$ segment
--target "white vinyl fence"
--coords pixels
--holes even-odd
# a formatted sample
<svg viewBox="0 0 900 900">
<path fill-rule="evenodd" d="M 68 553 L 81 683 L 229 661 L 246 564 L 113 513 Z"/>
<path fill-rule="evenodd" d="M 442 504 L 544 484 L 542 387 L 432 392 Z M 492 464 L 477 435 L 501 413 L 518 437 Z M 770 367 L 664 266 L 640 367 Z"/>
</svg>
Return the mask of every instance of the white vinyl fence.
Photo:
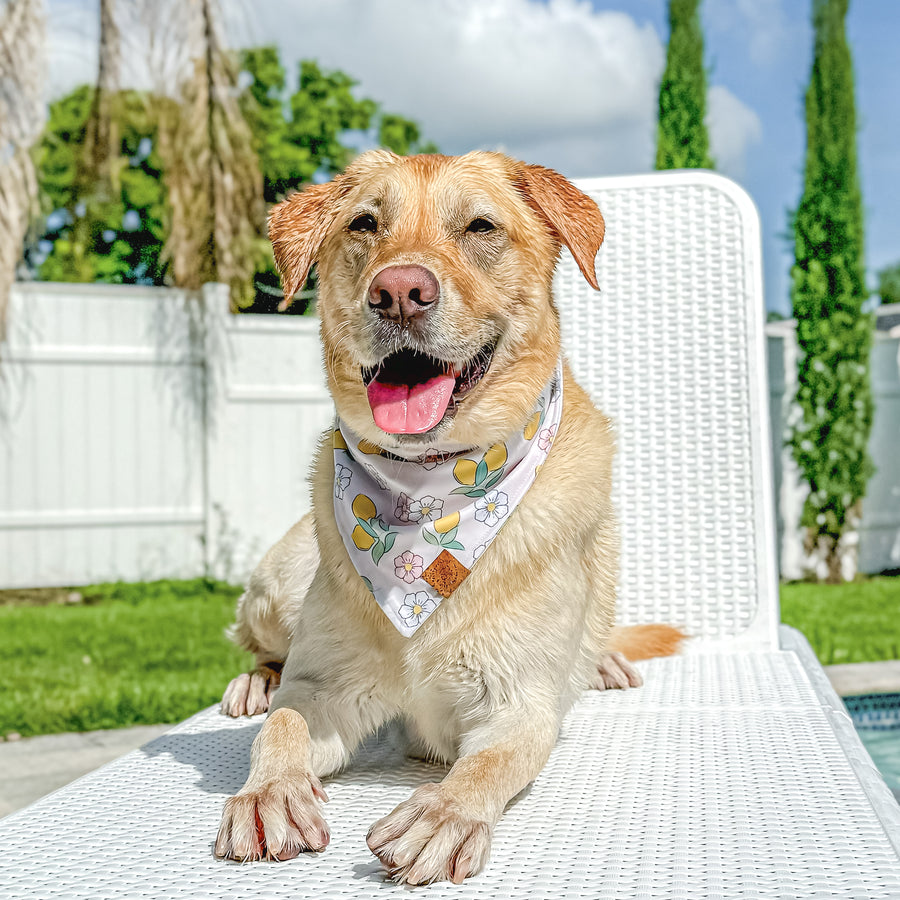
<svg viewBox="0 0 900 900">
<path fill-rule="evenodd" d="M 871 381 L 874 399 L 874 417 L 869 449 L 876 471 L 869 483 L 863 505 L 863 517 L 858 533 L 858 571 L 869 573 L 900 569 L 900 328 L 896 327 L 889 332 L 876 332 L 871 355 Z M 767 327 L 768 365 L 775 479 L 780 571 L 783 579 L 803 578 L 808 562 L 799 523 L 807 490 L 801 483 L 790 451 L 784 447 L 785 427 L 791 413 L 792 399 L 796 392 L 798 351 L 793 322 L 770 323 Z M 843 567 L 845 576 L 851 577 L 857 565 L 848 556 Z"/>
<path fill-rule="evenodd" d="M 240 581 L 268 546 L 309 508 L 306 475 L 317 438 L 333 415 L 321 368 L 316 319 L 229 315 L 226 289 L 216 284 L 204 288 L 204 303 L 190 302 L 182 292 L 155 288 L 45 284 L 19 284 L 12 292 L 7 343 L 0 353 L 0 587 L 76 585 L 108 580 L 138 580 L 211 574 Z"/>
<path fill-rule="evenodd" d="M 207 285 L 201 304 L 174 290 L 123 286 L 18 284 L 12 293 L 6 345 L 0 348 L 0 588 L 79 585 L 104 581 L 212 575 L 240 582 L 264 552 L 309 506 L 307 476 L 318 436 L 332 419 L 332 407 L 324 385 L 316 318 L 230 315 L 224 287 Z M 871 449 L 879 472 L 870 485 L 860 537 L 861 569 L 871 571 L 900 567 L 900 383 L 897 338 L 878 339 L 872 360 L 877 414 Z M 788 456 L 778 448 L 775 453 L 783 575 L 795 577 L 803 553 L 796 525 L 803 498 Z M 789 328 L 780 324 L 769 333 L 773 434 L 780 436 L 792 381 L 793 337 Z"/>
</svg>

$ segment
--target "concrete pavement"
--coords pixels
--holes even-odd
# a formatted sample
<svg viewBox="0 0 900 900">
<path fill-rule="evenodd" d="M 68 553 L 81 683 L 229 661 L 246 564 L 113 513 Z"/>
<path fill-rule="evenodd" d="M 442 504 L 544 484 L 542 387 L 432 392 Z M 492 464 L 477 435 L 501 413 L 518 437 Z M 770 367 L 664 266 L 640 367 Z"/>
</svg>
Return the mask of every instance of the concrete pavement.
<svg viewBox="0 0 900 900">
<path fill-rule="evenodd" d="M 172 725 L 146 725 L 121 729 L 39 736 L 11 741 L 0 741 L 0 817 L 15 811 L 101 766 L 139 747 L 172 728 Z"/>
</svg>

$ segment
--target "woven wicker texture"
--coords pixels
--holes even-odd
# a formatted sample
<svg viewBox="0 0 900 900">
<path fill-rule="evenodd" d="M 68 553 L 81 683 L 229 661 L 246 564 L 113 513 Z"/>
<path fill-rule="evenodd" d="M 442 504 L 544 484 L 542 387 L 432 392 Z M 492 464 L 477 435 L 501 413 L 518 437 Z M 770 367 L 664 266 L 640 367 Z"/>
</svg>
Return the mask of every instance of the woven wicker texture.
<svg viewBox="0 0 900 900">
<path fill-rule="evenodd" d="M 600 295 L 588 286 L 567 254 L 557 272 L 556 287 L 567 353 L 580 382 L 615 423 L 619 441 L 615 497 L 623 532 L 620 614 L 624 622 L 681 622 L 692 635 L 720 639 L 742 634 L 758 614 L 758 604 L 774 602 L 757 573 L 773 545 L 761 539 L 756 496 L 762 496 L 758 458 L 762 421 L 751 416 L 752 362 L 761 333 L 763 311 L 756 280 L 759 264 L 758 235 L 748 199 L 729 182 L 715 176 L 676 175 L 582 182 L 607 217 L 607 238 L 596 259 Z"/>
<path fill-rule="evenodd" d="M 642 690 L 586 694 L 568 719 L 550 762 L 535 784 L 514 803 L 496 830 L 491 861 L 484 874 L 460 887 L 440 885 L 428 889 L 428 896 L 467 898 L 721 898 L 900 898 L 900 868 L 897 858 L 794 654 L 778 652 L 651 661 L 641 666 L 647 682 Z M 403 759 L 393 734 L 366 749 L 347 773 L 326 783 L 332 844 L 325 853 L 283 863 L 229 864 L 214 860 L 210 850 L 224 799 L 241 786 L 248 769 L 250 744 L 261 720 L 228 720 L 211 709 L 140 750 L 0 823 L 0 896 L 7 898 L 169 898 L 173 897 L 346 898 L 408 892 L 387 882 L 363 841 L 369 825 L 422 783 L 441 777 L 442 769 Z"/>
</svg>

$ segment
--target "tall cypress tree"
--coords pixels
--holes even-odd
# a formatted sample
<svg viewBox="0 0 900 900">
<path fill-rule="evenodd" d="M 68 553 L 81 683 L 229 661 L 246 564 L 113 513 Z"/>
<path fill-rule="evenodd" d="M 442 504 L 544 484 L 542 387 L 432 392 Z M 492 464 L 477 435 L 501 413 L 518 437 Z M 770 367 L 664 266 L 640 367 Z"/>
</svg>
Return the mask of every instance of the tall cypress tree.
<svg viewBox="0 0 900 900">
<path fill-rule="evenodd" d="M 698 8 L 700 0 L 669 0 L 669 20 L 670 32 L 665 70 L 660 85 L 656 169 L 689 168 L 714 168 L 714 163 L 709 154 L 709 139 L 705 123 L 706 97 L 706 76 L 703 64 L 703 39 Z"/>
<path fill-rule="evenodd" d="M 795 458 L 810 488 L 801 522 L 807 529 L 807 547 L 827 562 L 828 580 L 841 580 L 842 536 L 855 525 L 873 467 L 867 449 L 874 407 L 868 374 L 873 321 L 862 309 L 867 294 L 864 279 L 862 202 L 857 173 L 856 126 L 852 64 L 844 29 L 848 0 L 813 0 L 814 60 L 806 100 L 807 143 L 803 195 L 793 218 L 795 261 L 792 271 L 792 301 L 800 350 L 797 399 L 802 415 L 788 438 Z"/>
</svg>

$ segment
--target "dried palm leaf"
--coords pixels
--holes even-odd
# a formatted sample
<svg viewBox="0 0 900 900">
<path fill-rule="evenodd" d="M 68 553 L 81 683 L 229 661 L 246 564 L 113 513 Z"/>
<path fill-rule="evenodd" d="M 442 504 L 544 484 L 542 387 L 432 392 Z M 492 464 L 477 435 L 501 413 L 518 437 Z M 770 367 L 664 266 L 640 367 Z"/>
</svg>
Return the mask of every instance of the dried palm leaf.
<svg viewBox="0 0 900 900">
<path fill-rule="evenodd" d="M 156 56 L 157 86 L 178 84 L 177 95 L 158 100 L 159 147 L 164 166 L 171 220 L 164 250 L 175 284 L 195 290 L 208 280 L 228 283 L 235 308 L 252 300 L 252 284 L 264 214 L 262 179 L 249 128 L 237 103 L 237 69 L 234 56 L 226 47 L 222 36 L 220 8 L 215 0 L 191 0 L 175 4 L 155 4 L 156 34 L 149 51 Z M 177 42 L 165 45 L 159 36 L 160 32 L 177 36 Z"/>
<path fill-rule="evenodd" d="M 86 127 L 83 157 L 78 175 L 80 196 L 92 193 L 109 194 L 115 178 L 115 172 L 111 164 L 118 157 L 118 137 L 113 103 L 120 86 L 121 56 L 121 34 L 116 15 L 116 0 L 100 0 L 100 22 L 97 76 L 93 101 Z"/>
<path fill-rule="evenodd" d="M 9 292 L 22 256 L 24 239 L 36 209 L 37 183 L 30 150 L 44 119 L 43 98 L 45 27 L 44 9 L 42 0 L 6 0 L 0 7 L 0 339 L 4 334 Z"/>
</svg>

